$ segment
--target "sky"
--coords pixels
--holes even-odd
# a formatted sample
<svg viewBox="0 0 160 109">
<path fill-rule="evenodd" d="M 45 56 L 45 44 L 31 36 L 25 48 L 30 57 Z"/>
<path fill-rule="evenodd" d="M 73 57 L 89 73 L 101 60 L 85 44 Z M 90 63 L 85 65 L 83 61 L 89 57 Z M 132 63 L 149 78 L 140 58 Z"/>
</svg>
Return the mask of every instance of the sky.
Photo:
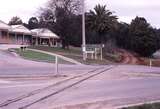
<svg viewBox="0 0 160 109">
<path fill-rule="evenodd" d="M 120 21 L 128 23 L 130 23 L 132 19 L 134 19 L 136 16 L 145 17 L 147 20 L 153 27 L 160 28 L 160 13 L 159 15 L 160 7 L 160 1 L 158 0 L 86 0 L 85 4 L 86 6 L 86 10 L 93 9 L 96 4 L 102 4 L 107 6 L 107 10 L 108 9 L 114 12 L 114 14 L 118 16 L 119 20 Z M 18 16 L 24 21 L 22 22 L 27 22 L 30 17 L 39 15 L 38 14 L 38 9 L 41 7 L 45 6 L 48 0 L 1 0 L 0 7 L 0 20 L 2 20 L 8 23 L 10 19 L 14 16 Z"/>
</svg>

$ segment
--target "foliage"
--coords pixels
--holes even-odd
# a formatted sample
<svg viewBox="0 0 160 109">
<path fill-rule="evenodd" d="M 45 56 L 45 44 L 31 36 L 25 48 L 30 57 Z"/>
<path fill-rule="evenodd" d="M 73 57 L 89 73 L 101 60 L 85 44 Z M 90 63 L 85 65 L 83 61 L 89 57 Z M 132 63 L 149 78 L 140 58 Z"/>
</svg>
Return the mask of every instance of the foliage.
<svg viewBox="0 0 160 109">
<path fill-rule="evenodd" d="M 101 42 L 102 43 L 106 40 L 106 36 L 105 38 L 106 32 L 107 34 L 109 30 L 110 31 L 115 25 L 117 21 L 117 17 L 112 14 L 114 13 L 110 12 L 112 11 L 106 10 L 106 6 L 97 5 L 94 9 L 94 11 L 91 10 L 87 15 L 87 25 L 89 25 L 91 29 L 95 30 L 98 34 Z"/>
<path fill-rule="evenodd" d="M 79 13 L 79 12 L 81 9 L 81 0 L 50 0 L 48 3 L 48 7 L 53 11 L 55 11 L 57 7 L 62 8 L 67 12 L 65 13 L 72 14 Z"/>
<path fill-rule="evenodd" d="M 118 47 L 116 46 L 133 51 L 138 53 L 142 56 L 151 56 L 154 52 L 160 48 L 160 28 L 159 30 L 152 28 L 148 22 L 147 22 L 145 18 L 141 17 L 137 17 L 129 24 L 117 21 L 117 16 L 113 15 L 113 11 L 107 10 L 105 5 L 96 5 L 94 9 L 95 10 L 89 10 L 91 11 L 85 13 L 86 19 L 86 43 L 89 44 L 95 44 L 104 43 L 104 44 L 108 43 L 108 44 L 104 50 L 107 52 L 110 49 Z M 80 12 L 81 12 L 82 7 L 81 0 L 50 0 L 45 8 L 41 8 L 39 18 L 33 17 L 29 18 L 28 24 L 23 23 L 23 25 L 30 29 L 39 28 L 47 28 L 58 35 L 59 35 L 62 41 L 63 48 L 69 48 L 69 45 L 77 46 L 80 47 L 82 43 L 82 17 Z M 22 24 L 22 20 L 18 17 L 13 17 L 9 23 L 11 25 L 13 25 Z"/>
<path fill-rule="evenodd" d="M 70 32 L 68 32 L 72 29 L 69 27 L 71 23 L 70 17 L 66 11 L 65 12 L 64 8 L 58 8 L 60 7 L 56 8 L 56 20 L 57 18 L 56 23 L 56 29 L 57 31 L 59 36 L 61 36 L 62 42 L 62 46 L 65 50 L 65 47 L 69 47 L 69 40 Z"/>
<path fill-rule="evenodd" d="M 55 27 L 55 17 L 54 12 L 50 9 L 46 8 L 48 9 L 42 9 L 41 15 L 39 17 L 39 26 L 42 28 L 47 28 L 53 31 L 54 32 L 55 31 L 54 27 L 55 29 L 54 25 Z"/>
<path fill-rule="evenodd" d="M 23 24 L 23 23 L 21 19 L 19 17 L 15 16 L 16 17 L 12 17 L 8 24 L 11 25 L 19 25 Z"/>
<path fill-rule="evenodd" d="M 116 42 L 119 47 L 126 48 L 127 49 L 129 43 L 128 42 L 128 38 L 127 40 L 128 36 L 129 28 L 129 24 L 121 22 L 122 23 L 118 23 L 118 25 L 116 26 L 118 26 L 115 32 L 113 33 L 117 34 L 115 36 Z"/>
<path fill-rule="evenodd" d="M 48 3 L 47 7 L 43 9 L 41 9 L 41 14 L 39 18 L 40 18 L 40 26 L 42 27 L 48 28 L 60 36 L 62 41 L 62 46 L 65 50 L 66 47 L 69 48 L 70 43 L 77 45 L 72 41 L 74 40 L 75 42 L 78 38 L 79 41 L 79 37 L 76 36 L 79 35 L 79 30 L 81 30 L 79 24 L 79 16 L 75 15 L 77 14 L 81 6 L 80 5 L 80 0 L 50 0 Z"/>
<path fill-rule="evenodd" d="M 125 23 L 119 23 L 116 32 L 116 37 L 117 45 L 120 47 L 127 49 L 131 51 L 133 51 L 141 55 L 142 56 L 150 56 L 160 48 L 160 43 L 159 45 L 160 39 L 159 34 L 158 30 L 157 30 L 152 27 L 151 27 L 149 23 L 147 23 L 146 19 L 142 17 L 136 17 L 131 23 L 130 25 Z"/>
<path fill-rule="evenodd" d="M 145 19 L 146 18 L 140 17 L 136 17 L 134 20 L 133 19 L 129 28 L 129 34 L 128 38 L 129 48 L 134 51 L 138 53 L 143 56 L 150 56 L 155 52 L 156 52 L 159 47 L 159 38 L 157 36 L 156 32 Z"/>
<path fill-rule="evenodd" d="M 28 22 L 28 28 L 30 29 L 34 29 L 39 27 L 39 22 L 37 18 L 35 17 L 31 17 Z"/>
</svg>

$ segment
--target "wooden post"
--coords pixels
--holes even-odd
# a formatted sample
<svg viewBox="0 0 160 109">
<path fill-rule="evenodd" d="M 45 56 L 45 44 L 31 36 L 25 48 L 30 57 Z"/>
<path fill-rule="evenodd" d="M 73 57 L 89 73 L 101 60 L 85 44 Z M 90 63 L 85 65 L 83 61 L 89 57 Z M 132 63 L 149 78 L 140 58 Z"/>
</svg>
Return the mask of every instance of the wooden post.
<svg viewBox="0 0 160 109">
<path fill-rule="evenodd" d="M 58 47 L 58 43 L 56 39 L 54 42 L 55 43 L 55 47 Z"/>
<path fill-rule="evenodd" d="M 15 44 L 17 44 L 17 34 L 15 32 Z"/>
<path fill-rule="evenodd" d="M 7 32 L 7 37 L 8 43 L 10 43 L 9 32 L 8 30 Z"/>
<path fill-rule="evenodd" d="M 52 48 L 52 39 L 50 37 L 50 45 Z"/>
<path fill-rule="evenodd" d="M 55 46 L 54 41 L 54 37 L 52 40 L 52 44 L 54 48 Z"/>
<path fill-rule="evenodd" d="M 53 47 L 52 46 L 51 41 L 51 38 L 49 38 L 49 46 Z"/>
<path fill-rule="evenodd" d="M 30 40 L 32 46 L 33 44 L 33 37 L 31 37 L 31 42 Z"/>
<path fill-rule="evenodd" d="M 40 37 L 40 45 L 43 44 L 41 43 L 42 39 Z"/>
<path fill-rule="evenodd" d="M 38 37 L 36 37 L 36 44 L 34 45 L 38 46 Z"/>
<path fill-rule="evenodd" d="M 22 39 L 22 43 L 24 46 L 24 33 Z"/>
</svg>

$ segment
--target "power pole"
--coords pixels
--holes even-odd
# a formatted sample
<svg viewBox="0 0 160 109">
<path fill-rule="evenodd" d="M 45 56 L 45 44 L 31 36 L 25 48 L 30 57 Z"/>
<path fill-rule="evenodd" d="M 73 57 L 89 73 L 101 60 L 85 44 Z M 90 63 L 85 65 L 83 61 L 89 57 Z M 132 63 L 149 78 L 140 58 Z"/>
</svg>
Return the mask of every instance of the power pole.
<svg viewBox="0 0 160 109">
<path fill-rule="evenodd" d="M 86 38 L 85 34 L 86 36 L 85 31 L 85 0 L 83 0 L 82 3 L 82 48 L 83 56 L 83 60 L 86 60 L 86 54 L 85 56 L 86 46 Z"/>
</svg>

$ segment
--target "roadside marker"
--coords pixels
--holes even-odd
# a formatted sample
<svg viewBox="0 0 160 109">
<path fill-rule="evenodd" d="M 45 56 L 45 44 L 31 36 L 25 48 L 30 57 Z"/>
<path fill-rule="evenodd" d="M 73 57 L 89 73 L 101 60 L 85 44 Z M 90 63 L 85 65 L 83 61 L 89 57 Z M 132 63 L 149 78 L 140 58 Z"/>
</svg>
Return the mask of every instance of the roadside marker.
<svg viewBox="0 0 160 109">
<path fill-rule="evenodd" d="M 59 68 L 58 63 L 59 65 L 58 60 L 58 56 L 56 56 L 55 61 L 55 70 L 57 77 L 59 74 L 59 69 L 58 66 Z"/>
<path fill-rule="evenodd" d="M 150 59 L 150 67 L 152 67 L 152 59 Z"/>
</svg>

